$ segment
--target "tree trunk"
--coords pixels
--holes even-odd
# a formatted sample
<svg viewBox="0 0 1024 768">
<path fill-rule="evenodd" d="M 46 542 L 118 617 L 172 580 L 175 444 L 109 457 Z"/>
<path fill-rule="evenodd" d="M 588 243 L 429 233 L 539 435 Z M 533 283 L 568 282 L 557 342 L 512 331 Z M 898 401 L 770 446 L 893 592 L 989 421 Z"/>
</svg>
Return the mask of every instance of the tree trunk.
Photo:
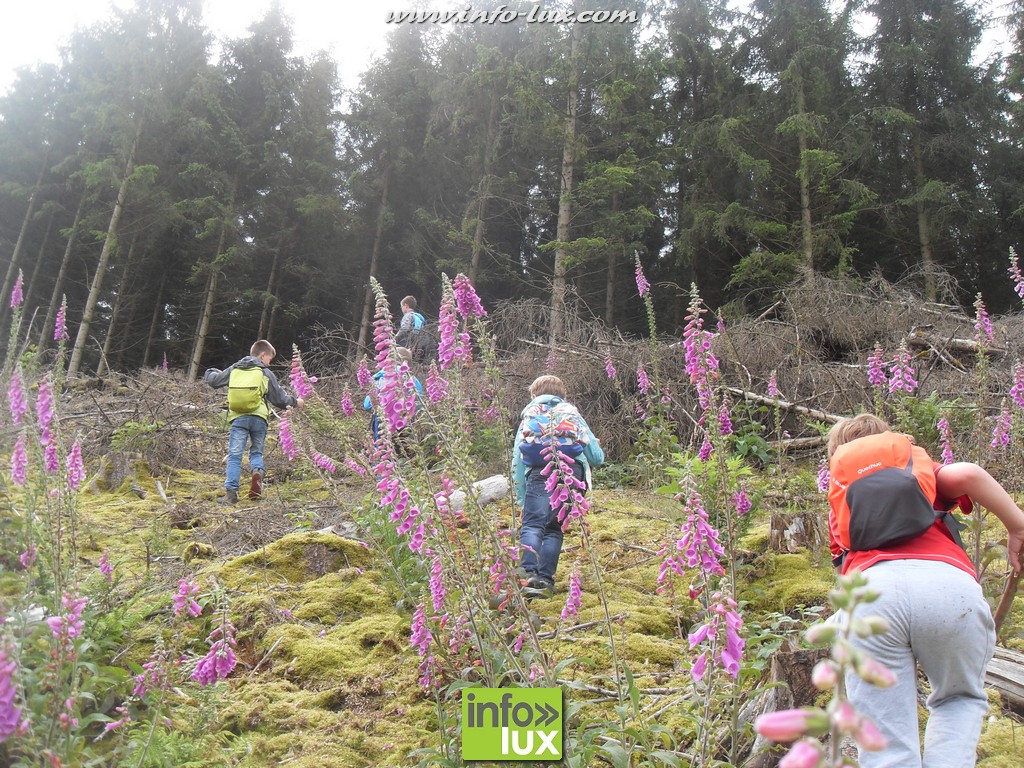
<svg viewBox="0 0 1024 768">
<path fill-rule="evenodd" d="M 924 297 L 926 301 L 936 302 L 938 298 L 937 284 L 934 272 L 934 257 L 931 240 L 931 233 L 930 214 L 923 200 L 919 200 L 916 204 L 917 219 L 921 258 L 921 264 L 924 276 Z M 915 173 L 918 193 L 922 191 L 926 181 L 919 140 L 915 135 L 914 140 Z"/>
<path fill-rule="evenodd" d="M 6 316 L 10 310 L 9 293 L 13 286 L 15 271 L 17 267 L 17 263 L 24 245 L 26 236 L 31 220 L 48 164 L 50 150 L 48 149 L 34 186 L 28 198 L 28 204 L 6 274 L 0 296 L 3 300 L 0 304 L 0 316 Z"/>
<path fill-rule="evenodd" d="M 72 352 L 67 375 L 72 378 L 78 374 L 85 346 L 88 339 L 90 327 L 94 316 L 106 269 L 113 249 L 116 245 L 117 229 L 124 207 L 131 175 L 134 169 L 135 157 L 144 121 L 140 118 L 128 157 L 124 174 L 118 192 L 96 271 L 85 306 Z"/>
<path fill-rule="evenodd" d="M 46 349 L 52 340 L 54 331 L 53 324 L 62 299 L 62 287 L 71 256 L 86 198 L 86 192 L 83 191 L 72 225 L 52 293 L 46 316 L 42 329 L 39 342 L 40 351 Z"/>
<path fill-rule="evenodd" d="M 269 329 L 272 311 L 273 308 L 276 304 L 276 299 L 275 292 L 280 254 L 280 237 L 278 246 L 275 250 L 270 274 L 267 285 L 266 294 L 261 315 L 258 334 L 258 339 L 265 339 L 270 336 Z"/>
<path fill-rule="evenodd" d="M 384 232 L 389 191 L 390 168 L 385 173 L 382 190 L 376 230 L 371 255 L 364 305 L 357 344 L 357 354 L 362 350 L 366 349 L 370 339 L 370 329 L 374 306 L 374 297 L 370 279 L 377 277 L 377 271 Z"/>
<path fill-rule="evenodd" d="M 96 371 L 96 376 L 99 377 L 111 370 L 108 361 L 113 339 L 123 304 L 123 298 L 127 290 L 127 281 L 129 273 L 129 268 L 132 262 L 137 241 L 137 234 L 132 239 L 127 256 L 124 260 L 121 276 L 116 291 L 116 296 L 99 362 Z"/>
<path fill-rule="evenodd" d="M 218 245 L 210 266 L 210 272 L 206 290 L 204 304 L 197 329 L 195 342 L 187 376 L 188 381 L 195 381 L 198 375 L 199 370 L 215 302 L 218 278 L 218 266 L 217 261 L 223 250 L 226 239 L 227 223 L 227 215 L 222 222 Z"/>
<path fill-rule="evenodd" d="M 605 324 L 610 328 L 614 326 L 614 321 L 615 281 L 617 277 L 617 263 L 620 257 L 613 246 L 608 252 L 606 284 Z M 617 192 L 612 195 L 611 216 L 616 216 L 619 208 L 619 195 Z"/>
<path fill-rule="evenodd" d="M 813 237 L 813 227 L 809 170 L 807 157 L 809 149 L 806 130 L 799 130 L 798 135 L 799 163 L 800 171 L 798 175 L 800 188 L 801 212 L 801 225 L 803 246 L 804 262 L 810 270 L 814 268 Z M 803 118 L 806 113 L 806 106 L 803 80 L 798 74 L 797 91 L 797 102 L 798 114 Z"/>
<path fill-rule="evenodd" d="M 161 277 L 161 279 L 156 296 L 153 313 L 144 351 L 142 361 L 142 368 L 147 367 L 150 354 L 156 334 L 159 320 L 162 313 L 162 297 L 167 277 L 166 270 Z"/>
<path fill-rule="evenodd" d="M 41 266 L 44 260 L 46 251 L 53 228 L 54 220 L 54 215 L 52 211 L 48 217 L 43 239 L 34 265 L 32 273 L 25 287 L 24 295 L 26 304 L 30 304 L 33 297 L 36 292 L 36 282 L 38 278 Z"/>
<path fill-rule="evenodd" d="M 576 145 L 579 70 L 578 55 L 582 26 L 573 23 L 570 56 L 570 70 L 566 108 L 566 114 L 561 171 L 560 192 L 556 239 L 561 243 L 569 242 Z M 562 334 L 564 326 L 567 262 L 568 255 L 564 247 L 559 247 L 555 253 L 552 289 L 551 322 L 549 343 L 554 348 Z"/>
<path fill-rule="evenodd" d="M 477 286 L 484 243 L 486 209 L 490 194 L 492 179 L 493 157 L 496 144 L 498 107 L 499 103 L 498 93 L 495 89 L 492 93 L 484 152 L 481 184 L 478 195 L 475 227 L 469 274 L 470 283 Z"/>
</svg>

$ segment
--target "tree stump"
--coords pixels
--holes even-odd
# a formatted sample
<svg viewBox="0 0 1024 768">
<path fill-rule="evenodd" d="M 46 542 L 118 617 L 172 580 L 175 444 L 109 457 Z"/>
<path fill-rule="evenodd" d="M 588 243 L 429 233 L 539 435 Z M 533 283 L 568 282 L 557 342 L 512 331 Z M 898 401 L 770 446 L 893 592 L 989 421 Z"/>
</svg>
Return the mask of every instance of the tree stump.
<svg viewBox="0 0 1024 768">
<path fill-rule="evenodd" d="M 828 543 L 826 520 L 821 514 L 809 511 L 792 513 L 776 513 L 771 515 L 768 545 L 771 551 L 789 553 L 791 554 L 802 548 L 815 552 L 827 549 Z"/>
<path fill-rule="evenodd" d="M 829 656 L 829 649 L 805 649 L 794 647 L 793 643 L 787 643 L 773 656 L 768 677 L 763 691 L 746 704 L 740 714 L 740 721 L 752 723 L 762 714 L 788 709 L 814 705 L 821 693 L 811 683 L 811 674 L 817 662 Z M 777 765 L 778 761 L 788 748 L 784 746 L 777 749 L 771 748 L 772 742 L 757 735 L 749 752 L 750 758 L 741 764 L 746 768 L 770 768 Z"/>
</svg>

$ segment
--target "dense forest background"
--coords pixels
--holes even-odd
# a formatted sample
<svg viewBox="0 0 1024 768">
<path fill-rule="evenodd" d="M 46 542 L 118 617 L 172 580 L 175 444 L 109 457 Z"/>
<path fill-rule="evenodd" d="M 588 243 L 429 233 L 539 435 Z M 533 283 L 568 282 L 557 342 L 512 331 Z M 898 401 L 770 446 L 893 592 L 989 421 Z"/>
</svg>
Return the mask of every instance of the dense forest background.
<svg viewBox="0 0 1024 768">
<path fill-rule="evenodd" d="M 58 64 L 23 70 L 0 104 L 0 293 L 6 297 L 22 274 L 29 341 L 46 347 L 65 296 L 73 375 L 168 363 L 195 373 L 234 360 L 256 337 L 270 337 L 281 350 L 328 332 L 341 334 L 350 355 L 367 345 L 374 275 L 394 301 L 415 293 L 427 315 L 436 314 L 443 274 L 467 273 L 487 306 L 528 299 L 548 308 L 545 342 L 560 337 L 565 312 L 632 334 L 646 332 L 646 317 L 632 282 L 636 257 L 653 285 L 663 333 L 680 329 L 693 282 L 709 305 L 729 315 L 764 312 L 801 273 L 852 274 L 916 280 L 927 298 L 970 305 L 979 291 L 996 313 L 1012 307 L 1007 255 L 1024 241 L 1024 1 L 1006 2 L 988 19 L 975 4 L 953 0 L 757 0 L 742 7 L 720 0 L 588 0 L 578 8 L 634 11 L 636 23 L 394 25 L 385 55 L 370 63 L 355 91 L 343 92 L 329 56 L 294 56 L 287 14 L 277 5 L 242 38 L 217 42 L 204 26 L 199 0 L 137 0 L 136 6 L 72 36 Z M 982 61 L 979 44 L 991 24 L 1008 29 L 1011 47 Z M 10 308 L 4 303 L 0 338 L 8 338 Z"/>
</svg>

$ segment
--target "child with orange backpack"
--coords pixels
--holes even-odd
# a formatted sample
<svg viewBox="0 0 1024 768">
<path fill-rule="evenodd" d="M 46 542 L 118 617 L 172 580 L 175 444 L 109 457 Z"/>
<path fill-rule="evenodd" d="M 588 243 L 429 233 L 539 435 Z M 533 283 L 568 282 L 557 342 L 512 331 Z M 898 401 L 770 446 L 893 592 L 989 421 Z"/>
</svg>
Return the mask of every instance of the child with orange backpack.
<svg viewBox="0 0 1024 768">
<path fill-rule="evenodd" d="M 834 563 L 843 575 L 853 569 L 864 571 L 870 588 L 881 595 L 869 608 L 889 623 L 887 633 L 853 641 L 896 674 L 896 684 L 882 689 L 850 673 L 845 684 L 854 707 L 873 719 L 889 745 L 878 752 L 860 751 L 861 768 L 905 767 L 958 768 L 975 765 L 977 744 L 988 705 L 984 687 L 985 670 L 994 650 L 995 636 L 990 608 L 984 598 L 975 569 L 959 541 L 959 524 L 950 519 L 948 510 L 957 504 L 969 513 L 972 500 L 985 506 L 1007 529 L 1007 562 L 1019 574 L 1024 543 L 1024 513 L 990 474 L 973 463 L 937 464 L 907 436 L 894 433 L 882 419 L 867 413 L 837 423 L 829 433 L 830 481 L 830 541 Z M 919 663 L 931 685 L 922 758 L 917 712 L 917 668 Z"/>
</svg>

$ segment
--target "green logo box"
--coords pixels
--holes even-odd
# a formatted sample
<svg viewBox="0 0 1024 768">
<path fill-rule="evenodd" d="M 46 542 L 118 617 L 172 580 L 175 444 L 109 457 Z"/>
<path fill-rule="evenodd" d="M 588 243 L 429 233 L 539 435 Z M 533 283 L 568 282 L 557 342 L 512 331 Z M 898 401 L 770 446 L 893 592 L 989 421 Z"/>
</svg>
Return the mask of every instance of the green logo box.
<svg viewBox="0 0 1024 768">
<path fill-rule="evenodd" d="M 563 729 L 562 712 L 562 692 L 560 688 L 473 688 L 462 690 L 462 756 L 464 760 L 537 761 L 556 761 L 562 758 Z"/>
</svg>

